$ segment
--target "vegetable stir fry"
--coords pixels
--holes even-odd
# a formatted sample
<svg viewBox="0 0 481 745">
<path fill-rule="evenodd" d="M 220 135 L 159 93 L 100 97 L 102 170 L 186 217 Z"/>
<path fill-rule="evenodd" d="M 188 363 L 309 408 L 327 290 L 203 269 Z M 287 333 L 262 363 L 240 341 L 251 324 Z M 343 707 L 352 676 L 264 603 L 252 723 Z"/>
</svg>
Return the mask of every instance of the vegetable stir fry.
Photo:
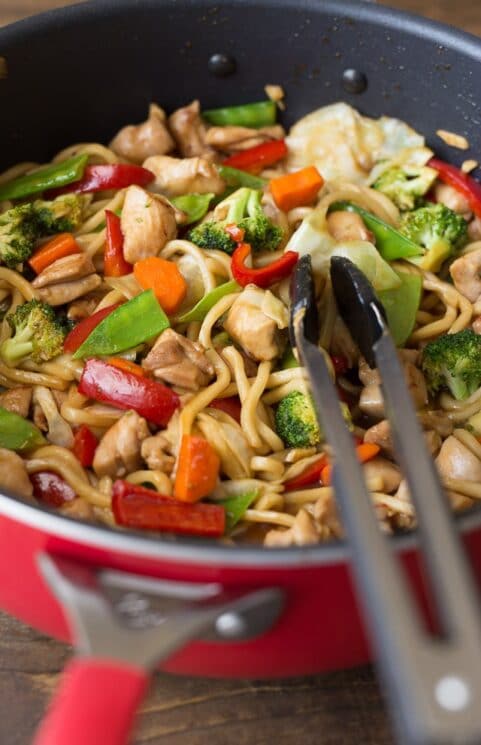
<svg viewBox="0 0 481 745">
<path fill-rule="evenodd" d="M 262 101 L 202 111 L 198 100 L 169 114 L 153 103 L 144 122 L 124 126 L 107 145 L 85 143 L 62 150 L 48 165 L 18 164 L 0 176 L 0 488 L 79 519 L 141 530 L 283 546 L 321 543 L 343 535 L 331 482 L 330 451 L 316 417 L 306 374 L 288 340 L 289 280 L 300 255 L 311 255 L 321 323 L 319 345 L 325 351 L 380 523 L 387 532 L 413 528 L 416 519 L 407 486 L 396 462 L 377 370 L 369 368 L 337 313 L 329 275 L 331 256 L 348 256 L 366 274 L 384 307 L 426 440 L 455 510 L 468 509 L 481 495 L 481 184 L 458 168 L 435 157 L 422 136 L 404 122 L 387 117 L 369 119 L 342 102 L 311 112 L 286 132 L 278 122 L 275 102 Z"/>
</svg>

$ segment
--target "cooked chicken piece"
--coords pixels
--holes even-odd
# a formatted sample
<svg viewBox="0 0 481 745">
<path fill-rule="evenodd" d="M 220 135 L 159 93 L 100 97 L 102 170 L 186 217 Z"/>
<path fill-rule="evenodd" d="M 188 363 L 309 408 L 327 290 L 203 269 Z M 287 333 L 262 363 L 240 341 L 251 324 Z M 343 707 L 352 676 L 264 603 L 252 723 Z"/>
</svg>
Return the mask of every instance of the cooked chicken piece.
<svg viewBox="0 0 481 745">
<path fill-rule="evenodd" d="M 272 139 L 282 139 L 285 135 L 284 127 L 277 125 L 264 127 L 257 129 L 239 126 L 214 126 L 209 129 L 206 134 L 205 139 L 206 144 L 216 149 L 227 152 L 233 152 L 246 149 L 255 146 Z"/>
<path fill-rule="evenodd" d="M 462 256 L 454 261 L 450 266 L 449 270 L 456 289 L 470 301 L 474 303 L 481 295 L 481 249 L 478 249 Z"/>
<path fill-rule="evenodd" d="M 359 401 L 359 407 L 362 412 L 373 418 L 380 419 L 384 416 L 384 403 L 380 384 L 373 383 L 364 387 L 361 393 Z"/>
<path fill-rule="evenodd" d="M 285 547 L 295 545 L 305 545 L 319 543 L 319 535 L 311 517 L 305 509 L 301 509 L 297 514 L 293 526 L 286 530 L 270 530 L 266 535 L 264 541 L 264 545 L 272 547 Z"/>
<path fill-rule="evenodd" d="M 339 242 L 350 241 L 367 241 L 374 243 L 374 236 L 366 227 L 361 217 L 356 213 L 345 211 L 336 211 L 328 215 L 327 219 L 327 223 L 329 231 L 335 240 Z"/>
<path fill-rule="evenodd" d="M 145 161 L 144 166 L 155 174 L 155 181 L 148 187 L 153 191 L 172 197 L 188 193 L 213 193 L 219 195 L 225 191 L 226 185 L 224 181 L 219 175 L 216 167 L 205 158 L 197 157 L 181 159 L 165 156 L 155 156 Z"/>
<path fill-rule="evenodd" d="M 468 236 L 469 240 L 474 242 L 481 240 L 481 218 L 476 216 L 471 221 L 468 226 Z"/>
<path fill-rule="evenodd" d="M 83 498 L 76 498 L 65 503 L 58 509 L 62 514 L 71 518 L 81 520 L 95 520 L 95 514 L 91 505 Z"/>
<path fill-rule="evenodd" d="M 473 331 L 477 334 L 481 334 L 481 316 L 478 316 L 472 323 L 472 327 Z"/>
<path fill-rule="evenodd" d="M 435 461 L 442 479 L 456 479 L 477 482 L 481 481 L 481 461 L 463 444 L 454 436 L 450 436 L 443 443 L 438 456 Z M 455 509 L 462 509 L 471 505 L 473 500 L 455 492 L 449 492 L 449 496 L 452 504 Z"/>
<path fill-rule="evenodd" d="M 127 262 L 132 263 L 151 256 L 157 256 L 166 243 L 176 236 L 177 228 L 174 208 L 167 200 L 159 196 L 153 195 L 136 185 L 132 185 L 127 189 L 121 217 L 121 226 L 124 239 L 124 256 Z"/>
<path fill-rule="evenodd" d="M 96 450 L 93 462 L 93 469 L 98 477 L 107 476 L 114 478 L 120 478 L 131 472 L 139 469 L 142 465 L 141 450 L 141 444 L 144 439 L 150 436 L 150 432 L 146 420 L 140 417 L 136 412 L 131 410 L 126 412 L 122 417 L 109 428 L 101 440 Z"/>
<path fill-rule="evenodd" d="M 390 455 L 393 455 L 393 442 L 390 424 L 388 420 L 385 419 L 366 430 L 364 437 L 364 442 L 369 443 L 377 444 L 382 450 Z"/>
<path fill-rule="evenodd" d="M 360 357 L 358 365 L 358 376 L 362 383 L 366 386 L 373 384 L 380 384 L 381 380 L 379 373 L 377 368 L 371 368 L 368 364 L 364 357 Z"/>
<path fill-rule="evenodd" d="M 205 350 L 201 345 L 190 340 L 171 329 L 167 329 L 161 335 L 141 365 L 146 369 L 153 372 L 154 376 L 168 383 L 191 390 L 196 390 L 208 384 L 214 375 L 214 367 L 205 354 Z"/>
<path fill-rule="evenodd" d="M 32 397 L 32 387 L 19 387 L 10 389 L 0 394 L 0 407 L 2 407 L 13 413 L 26 418 L 28 415 Z"/>
<path fill-rule="evenodd" d="M 91 258 L 86 253 L 78 253 L 58 259 L 43 270 L 32 282 L 33 287 L 40 288 L 47 286 L 74 281 L 85 277 L 95 272 L 95 268 Z"/>
<path fill-rule="evenodd" d="M 100 301 L 100 297 L 94 295 L 87 297 L 83 297 L 70 304 L 67 313 L 67 317 L 71 320 L 77 322 L 92 315 Z"/>
<path fill-rule="evenodd" d="M 405 362 L 403 366 L 407 386 L 416 409 L 421 409 L 427 405 L 428 401 L 428 395 L 427 388 L 423 373 L 411 362 Z"/>
<path fill-rule="evenodd" d="M 287 310 L 280 300 L 276 298 L 268 291 L 263 291 L 249 284 L 234 302 L 229 311 L 223 326 L 229 335 L 249 356 L 258 361 L 271 360 L 279 356 L 283 345 L 280 330 L 286 328 L 288 324 Z"/>
<path fill-rule="evenodd" d="M 175 143 L 167 128 L 165 112 L 155 104 L 150 104 L 148 120 L 140 124 L 124 126 L 117 134 L 111 142 L 109 147 L 119 156 L 135 163 L 140 164 L 147 158 L 153 155 L 161 155 L 173 151 Z"/>
<path fill-rule="evenodd" d="M 364 478 L 368 480 L 376 478 L 381 478 L 383 482 L 383 487 L 381 491 L 388 493 L 392 493 L 399 487 L 401 480 L 401 474 L 399 468 L 389 461 L 379 456 L 363 465 Z"/>
<path fill-rule="evenodd" d="M 141 455 L 148 465 L 149 469 L 161 471 L 166 474 L 171 474 L 175 463 L 175 458 L 168 453 L 171 445 L 161 432 L 153 436 L 148 437 L 142 442 L 141 449 Z"/>
<path fill-rule="evenodd" d="M 389 456 L 394 457 L 394 447 L 390 424 L 388 420 L 384 420 L 369 428 L 365 433 L 364 438 L 364 442 L 377 444 Z M 442 440 L 440 435 L 436 431 L 429 429 L 423 433 L 428 451 L 433 455 L 437 454 L 441 446 Z"/>
<path fill-rule="evenodd" d="M 35 386 L 33 390 L 34 410 L 34 418 L 45 419 L 47 430 L 47 437 L 49 441 L 55 445 L 67 448 L 71 448 L 73 444 L 74 440 L 73 432 L 71 426 L 64 420 L 59 411 L 61 404 L 56 401 L 51 390 L 43 386 Z M 41 413 L 37 410 L 40 409 Z"/>
<path fill-rule="evenodd" d="M 28 476 L 24 462 L 20 456 L 11 450 L 0 448 L 0 490 L 4 490 L 20 496 L 29 501 L 33 501 L 33 487 Z"/>
<path fill-rule="evenodd" d="M 435 201 L 444 205 L 459 214 L 464 215 L 471 215 L 469 201 L 458 191 L 451 186 L 443 183 L 437 183 L 434 190 Z"/>
<path fill-rule="evenodd" d="M 100 286 L 102 280 L 98 274 L 91 274 L 83 278 L 75 281 L 65 282 L 37 289 L 36 294 L 39 300 L 48 303 L 53 306 L 62 305 L 84 295 Z"/>
<path fill-rule="evenodd" d="M 189 157 L 201 155 L 209 155 L 210 149 L 206 144 L 205 140 L 206 134 L 206 126 L 201 117 L 200 112 L 200 104 L 197 99 L 189 105 L 179 109 L 169 116 L 168 123 L 170 129 L 176 142 L 178 150 L 183 157 Z"/>
</svg>

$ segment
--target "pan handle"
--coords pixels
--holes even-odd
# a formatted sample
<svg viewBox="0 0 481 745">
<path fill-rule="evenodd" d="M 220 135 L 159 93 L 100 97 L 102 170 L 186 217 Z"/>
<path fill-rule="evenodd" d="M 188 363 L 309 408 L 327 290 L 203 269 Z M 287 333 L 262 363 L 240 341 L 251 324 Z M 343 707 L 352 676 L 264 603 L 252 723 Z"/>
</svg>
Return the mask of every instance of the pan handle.
<svg viewBox="0 0 481 745">
<path fill-rule="evenodd" d="M 282 612 L 285 597 L 279 588 L 242 589 L 228 592 L 220 583 L 189 583 L 156 579 L 108 569 L 97 569 L 46 553 L 37 557 L 40 571 L 50 589 L 60 602 L 68 620 L 78 656 L 69 665 L 50 712 L 39 729 L 34 745 L 122 745 L 128 744 L 136 710 L 146 689 L 150 673 L 162 662 L 191 641 L 202 639 L 213 641 L 244 641 L 269 631 Z"/>
<path fill-rule="evenodd" d="M 149 677 L 144 669 L 113 661 L 78 657 L 69 662 L 64 672 L 61 684 L 45 718 L 36 734 L 33 745 L 86 745 L 86 743 L 102 743 L 102 745 L 127 745 L 132 731 L 135 715 L 147 688 Z"/>
</svg>

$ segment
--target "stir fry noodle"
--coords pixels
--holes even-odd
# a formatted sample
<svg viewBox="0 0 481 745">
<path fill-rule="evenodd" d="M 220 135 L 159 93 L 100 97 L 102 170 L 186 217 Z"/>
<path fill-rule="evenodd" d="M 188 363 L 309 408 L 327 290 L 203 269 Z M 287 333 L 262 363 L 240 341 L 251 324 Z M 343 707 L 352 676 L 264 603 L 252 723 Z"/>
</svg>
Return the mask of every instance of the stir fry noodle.
<svg viewBox="0 0 481 745">
<path fill-rule="evenodd" d="M 124 126 L 109 143 L 77 143 L 60 150 L 48 164 L 24 162 L 0 173 L 0 488 L 73 517 L 122 528 L 217 538 L 227 543 L 260 542 L 267 546 L 305 545 L 343 536 L 331 482 L 331 453 L 317 419 L 306 374 L 289 342 L 289 281 L 299 256 L 311 256 L 320 320 L 319 348 L 324 351 L 382 529 L 388 532 L 411 529 L 417 521 L 407 486 L 396 461 L 378 373 L 367 365 L 338 314 L 329 274 L 331 256 L 347 256 L 366 274 L 385 310 L 419 420 L 454 510 L 468 510 L 481 496 L 481 187 L 471 176 L 440 160 L 426 147 L 424 136 L 399 119 L 363 117 L 344 102 L 310 112 L 287 132 L 276 122 L 276 104 L 248 105 L 251 128 L 241 125 L 246 107 L 225 108 L 221 127 L 213 110 L 203 112 L 197 100 L 168 115 L 153 103 L 144 122 Z"/>
</svg>

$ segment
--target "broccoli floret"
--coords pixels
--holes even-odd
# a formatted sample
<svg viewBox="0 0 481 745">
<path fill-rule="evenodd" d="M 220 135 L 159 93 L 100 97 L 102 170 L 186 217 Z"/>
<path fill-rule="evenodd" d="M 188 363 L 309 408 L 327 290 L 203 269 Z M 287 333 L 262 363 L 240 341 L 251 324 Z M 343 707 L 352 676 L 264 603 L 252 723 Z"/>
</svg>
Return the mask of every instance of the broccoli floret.
<svg viewBox="0 0 481 745">
<path fill-rule="evenodd" d="M 463 246 L 467 239 L 467 221 L 443 204 L 429 204 L 416 210 L 403 214 L 399 228 L 400 232 L 414 242 L 426 249 L 426 252 L 419 262 L 422 267 L 430 271 L 438 271 L 445 260 L 454 254 L 457 249 Z"/>
<path fill-rule="evenodd" d="M 420 197 L 424 196 L 431 188 L 437 177 L 437 172 L 433 169 L 427 166 L 421 167 L 407 167 L 394 166 L 385 170 L 377 179 L 372 186 L 386 195 L 403 211 L 412 210 L 418 205 Z"/>
<path fill-rule="evenodd" d="M 202 223 L 191 230 L 188 235 L 189 240 L 202 248 L 217 249 L 232 254 L 237 244 L 225 231 L 226 226 L 234 224 L 245 231 L 244 241 L 251 245 L 253 251 L 268 250 L 275 250 L 279 245 L 283 236 L 283 231 L 265 215 L 261 205 L 261 191 L 248 188 L 240 188 L 217 205 L 214 214 L 214 219 Z"/>
<path fill-rule="evenodd" d="M 81 224 L 87 200 L 86 196 L 80 195 L 68 194 L 59 197 L 52 201 L 37 200 L 33 203 L 33 207 L 38 223 L 39 235 L 49 235 L 57 233 L 75 231 Z"/>
<path fill-rule="evenodd" d="M 423 351 L 422 367 L 431 394 L 435 394 L 442 389 L 448 389 L 456 399 L 462 400 L 467 398 L 481 386 L 481 336 L 469 329 L 456 333 L 443 335 L 427 344 Z"/>
<path fill-rule="evenodd" d="M 46 362 L 63 352 L 63 343 L 67 329 L 60 319 L 56 316 L 54 310 L 50 305 L 34 299 L 19 306 L 14 313 L 7 316 L 7 320 L 11 327 L 14 335 L 9 339 L 5 340 L 0 347 L 0 355 L 7 364 L 14 365 L 29 356 L 36 363 Z"/>
<path fill-rule="evenodd" d="M 31 204 L 27 204 L 14 207 L 0 215 L 0 261 L 11 268 L 15 268 L 16 266 L 29 258 L 33 251 L 38 232 L 37 223 L 35 213 Z"/>
<path fill-rule="evenodd" d="M 280 401 L 276 411 L 275 418 L 276 431 L 287 447 L 311 447 L 321 442 L 321 435 L 314 408 L 312 397 L 299 391 L 292 391 Z"/>
</svg>

